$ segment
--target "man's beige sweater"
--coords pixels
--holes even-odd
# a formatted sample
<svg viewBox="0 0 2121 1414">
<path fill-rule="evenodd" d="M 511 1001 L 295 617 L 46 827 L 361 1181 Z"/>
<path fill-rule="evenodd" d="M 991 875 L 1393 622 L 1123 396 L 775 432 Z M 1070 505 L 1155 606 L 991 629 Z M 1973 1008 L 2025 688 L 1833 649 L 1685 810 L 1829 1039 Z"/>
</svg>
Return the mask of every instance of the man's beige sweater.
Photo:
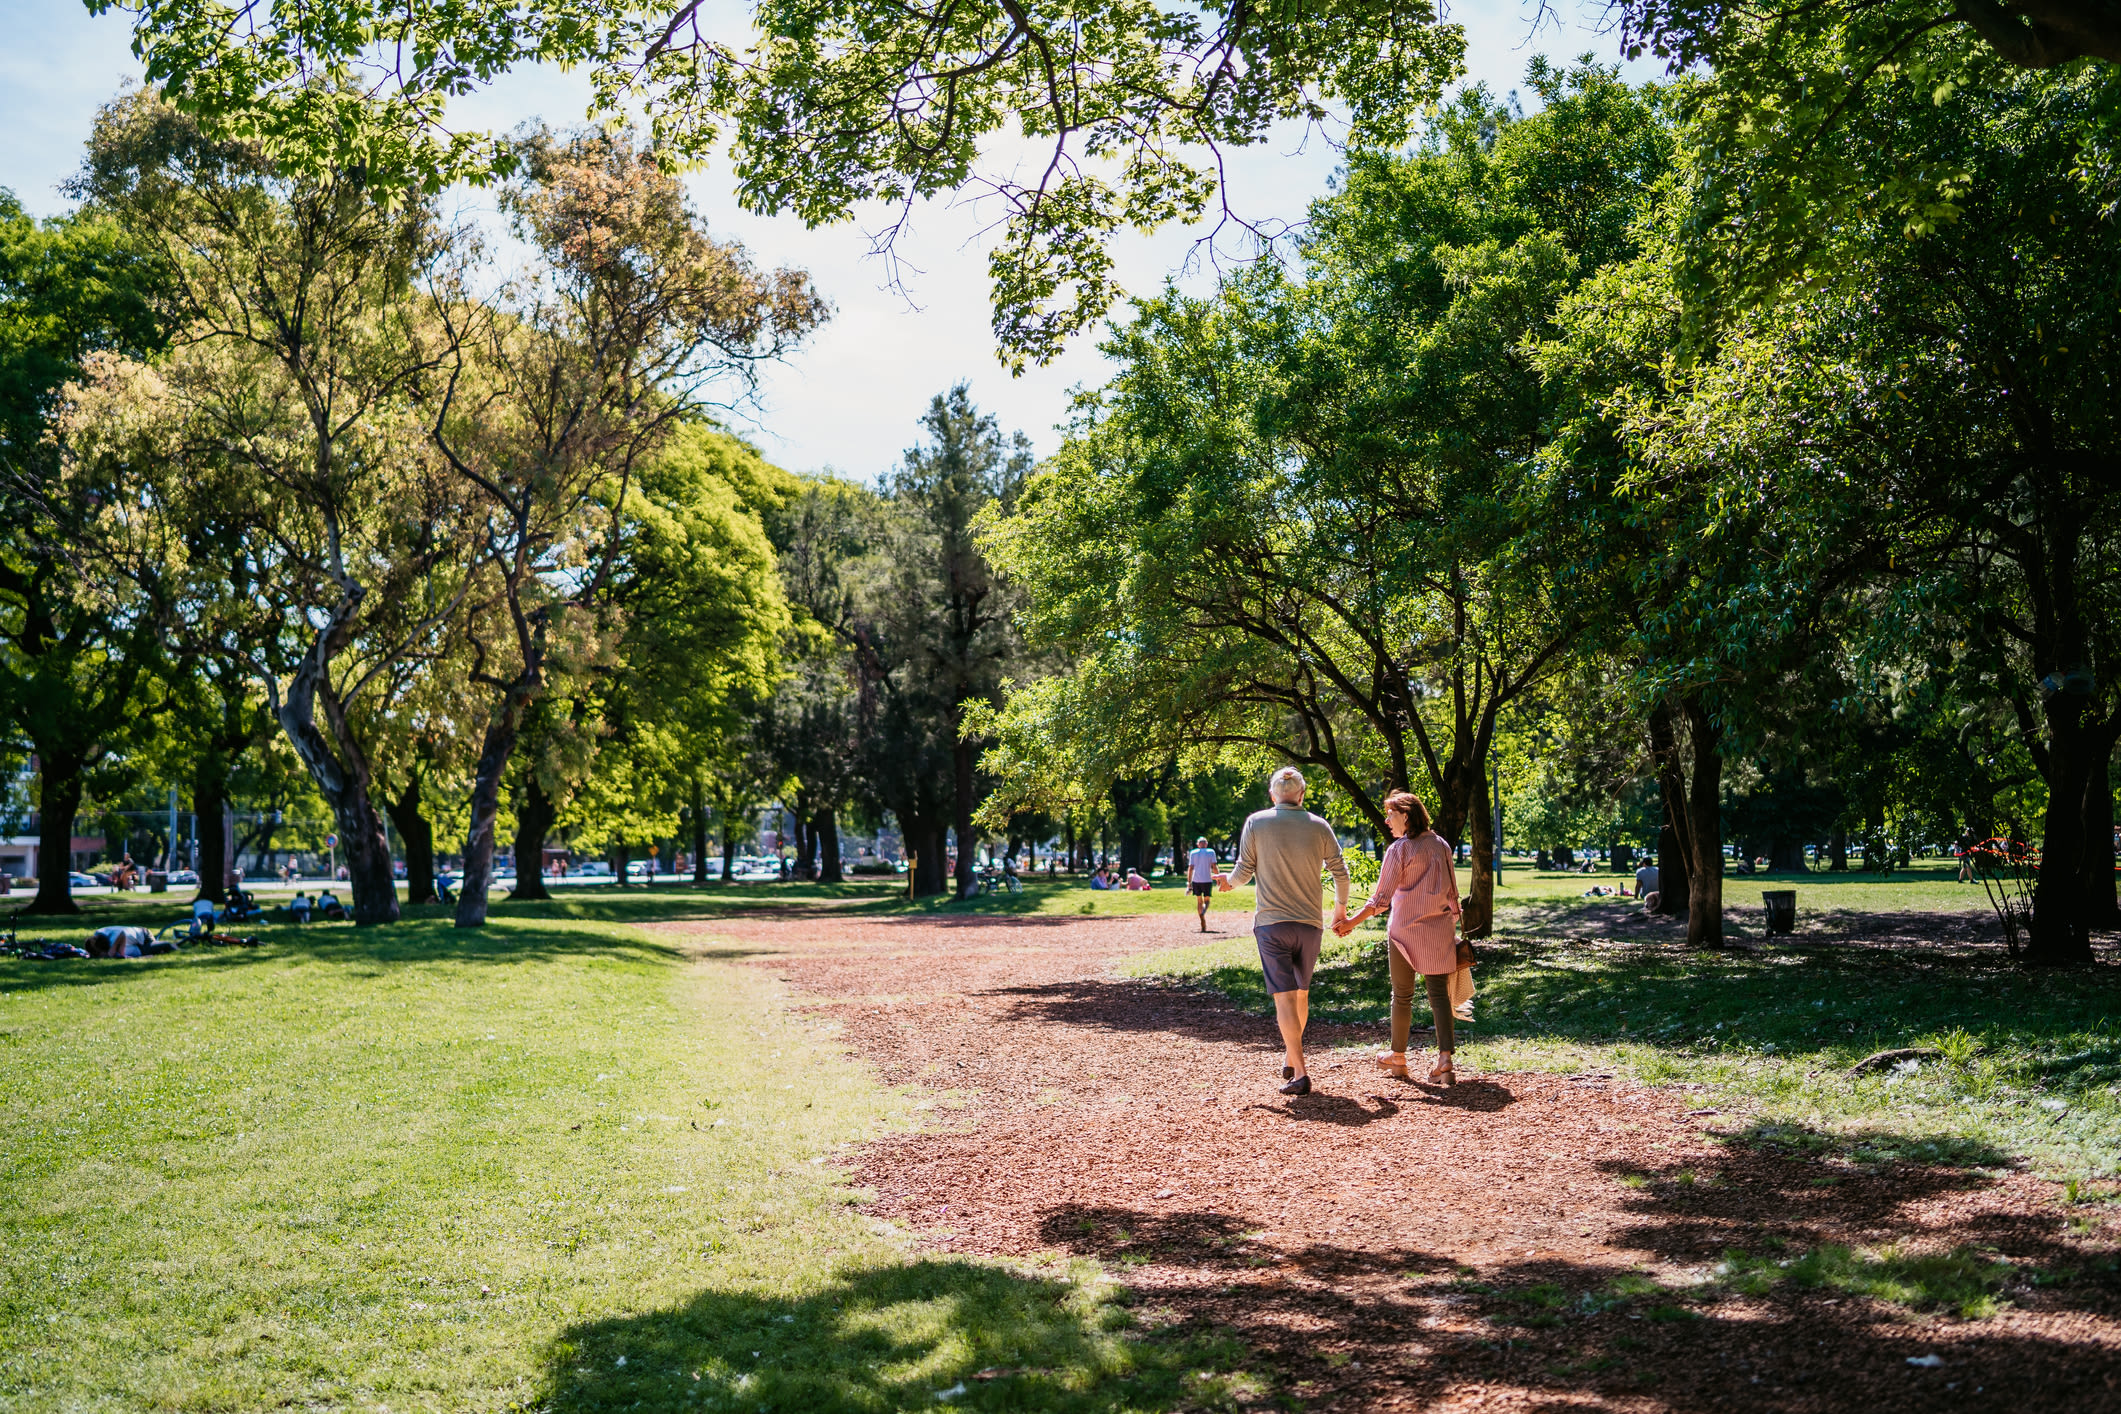
<svg viewBox="0 0 2121 1414">
<path fill-rule="evenodd" d="M 1257 878 L 1255 926 L 1284 922 L 1321 925 L 1321 896 L 1322 870 L 1332 873 L 1337 904 L 1345 910 L 1351 880 L 1335 835 L 1328 822 L 1296 805 L 1278 805 L 1249 816 L 1243 828 L 1238 859 L 1228 878 L 1234 886 Z"/>
</svg>

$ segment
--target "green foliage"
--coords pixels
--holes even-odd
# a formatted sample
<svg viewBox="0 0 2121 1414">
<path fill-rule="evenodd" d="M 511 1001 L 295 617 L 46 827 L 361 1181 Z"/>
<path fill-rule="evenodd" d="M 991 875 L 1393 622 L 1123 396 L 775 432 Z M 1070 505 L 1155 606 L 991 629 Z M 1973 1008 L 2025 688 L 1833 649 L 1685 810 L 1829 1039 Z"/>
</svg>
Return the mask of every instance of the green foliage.
<svg viewBox="0 0 2121 1414">
<path fill-rule="evenodd" d="M 992 261 L 996 331 L 1011 366 L 1049 359 L 1117 297 L 1108 245 L 1114 233 L 1199 217 L 1216 189 L 1217 152 L 1265 141 L 1276 123 L 1346 117 L 1351 147 L 1396 147 L 1459 66 L 1463 34 L 1426 4 L 1380 7 L 1365 0 L 1336 0 L 1287 15 L 1115 0 L 1087 9 L 908 9 L 871 0 L 760 0 L 751 13 L 754 41 L 742 49 L 709 37 L 695 16 L 637 0 L 532 0 L 503 6 L 402 8 L 361 0 L 279 10 L 238 27 L 201 0 L 149 0 L 133 8 L 135 41 L 151 81 L 220 130 L 259 143 L 279 165 L 313 172 L 359 165 L 381 189 L 437 191 L 454 179 L 509 171 L 514 153 L 489 136 L 445 127 L 446 102 L 524 61 L 588 68 L 603 118 L 646 114 L 654 147 L 678 161 L 703 159 L 726 138 L 741 203 L 755 212 L 789 212 L 814 225 L 843 221 L 870 201 L 903 208 L 976 186 L 1001 197 L 1011 211 Z M 1047 152 L 1027 180 L 990 148 L 1022 139 Z"/>
</svg>

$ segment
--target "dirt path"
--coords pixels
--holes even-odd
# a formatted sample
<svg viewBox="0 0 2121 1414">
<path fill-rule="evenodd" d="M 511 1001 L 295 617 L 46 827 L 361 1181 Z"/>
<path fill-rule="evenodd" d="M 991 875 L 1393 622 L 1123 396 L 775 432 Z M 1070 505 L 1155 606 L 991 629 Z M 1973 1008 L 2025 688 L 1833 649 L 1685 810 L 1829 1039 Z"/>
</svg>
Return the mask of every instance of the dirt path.
<svg viewBox="0 0 2121 1414">
<path fill-rule="evenodd" d="M 1197 940 L 1192 917 L 851 919 L 812 909 L 717 923 L 715 933 L 754 949 L 803 1005 L 843 1023 L 846 1042 L 892 1082 L 930 1087 L 963 1104 L 934 1131 L 869 1146 L 855 1163 L 881 1214 L 911 1226 L 941 1252 L 1092 1254 L 1121 1269 L 1146 1323 L 1230 1331 L 1254 1348 L 1305 1409 L 1750 1410 L 2121 1409 L 2121 1313 L 2108 1245 L 2086 1246 L 2038 1180 L 1907 1166 L 1881 1175 L 1717 1142 L 1701 1126 L 1728 1122 L 1681 1093 L 1627 1089 L 1601 1077 L 1477 1074 L 1446 1091 L 1388 1080 L 1369 1064 L 1375 1029 L 1313 1026 L 1313 1096 L 1283 1099 L 1272 1025 L 1198 992 L 1113 979 L 1115 957 Z M 1925 1250 L 1972 1244 L 2047 1273 L 2105 1271 L 2052 1285 L 2012 1284 L 2002 1314 L 1972 1322 L 1786 1284 L 1703 1308 L 1611 1299 L 1613 1282 L 1635 1272 L 1675 1286 L 1703 1280 L 1726 1251 L 1771 1252 L 1779 1241 L 1793 1254 L 1830 1243 Z M 1219 929 L 1244 929 L 1246 915 L 1216 915 Z"/>
</svg>

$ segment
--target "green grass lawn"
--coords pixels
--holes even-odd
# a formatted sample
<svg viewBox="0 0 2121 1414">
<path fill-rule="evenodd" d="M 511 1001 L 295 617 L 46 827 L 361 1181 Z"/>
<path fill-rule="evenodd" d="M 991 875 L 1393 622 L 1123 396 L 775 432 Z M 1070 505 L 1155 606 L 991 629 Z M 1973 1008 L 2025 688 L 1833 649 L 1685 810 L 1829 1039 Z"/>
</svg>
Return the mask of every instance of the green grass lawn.
<svg viewBox="0 0 2121 1414">
<path fill-rule="evenodd" d="M 10 1075 L 0 1115 L 0 1406 L 11 1410 L 508 1410 L 705 1409 L 861 1411 L 930 1407 L 949 1389 L 959 1409 L 1164 1410 L 1246 1381 L 1244 1350 L 1136 1338 L 1122 1293 L 1089 1264 L 916 1259 L 890 1230 L 868 1220 L 829 1160 L 835 1147 L 910 1122 L 916 1099 L 878 1087 L 807 1022 L 775 1006 L 771 977 L 725 953 L 694 958 L 626 923 L 722 907 L 672 891 L 614 890 L 536 906 L 501 905 L 487 930 L 461 933 L 432 916 L 385 930 L 262 928 L 265 945 L 126 962 L 0 963 L 0 1048 Z M 58 936 L 111 917 L 160 917 L 146 899 L 106 903 Z"/>
</svg>

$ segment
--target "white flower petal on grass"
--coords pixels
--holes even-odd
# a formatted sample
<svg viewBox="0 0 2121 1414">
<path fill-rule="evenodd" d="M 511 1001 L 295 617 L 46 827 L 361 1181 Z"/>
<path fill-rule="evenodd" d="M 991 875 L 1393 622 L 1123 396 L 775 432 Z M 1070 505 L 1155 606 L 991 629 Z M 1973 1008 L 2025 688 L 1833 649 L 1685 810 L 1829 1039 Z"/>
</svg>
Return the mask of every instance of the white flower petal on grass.
<svg viewBox="0 0 2121 1414">
<path fill-rule="evenodd" d="M 1945 1363 L 1941 1356 L 1933 1353 L 1923 1355 L 1907 1357 L 1906 1363 L 1910 1366 L 1929 1369 L 1941 1368 Z"/>
<path fill-rule="evenodd" d="M 934 1397 L 938 1402 L 945 1402 L 953 1400 L 965 1394 L 967 1388 L 962 1381 L 947 1389 L 936 1391 Z"/>
</svg>

